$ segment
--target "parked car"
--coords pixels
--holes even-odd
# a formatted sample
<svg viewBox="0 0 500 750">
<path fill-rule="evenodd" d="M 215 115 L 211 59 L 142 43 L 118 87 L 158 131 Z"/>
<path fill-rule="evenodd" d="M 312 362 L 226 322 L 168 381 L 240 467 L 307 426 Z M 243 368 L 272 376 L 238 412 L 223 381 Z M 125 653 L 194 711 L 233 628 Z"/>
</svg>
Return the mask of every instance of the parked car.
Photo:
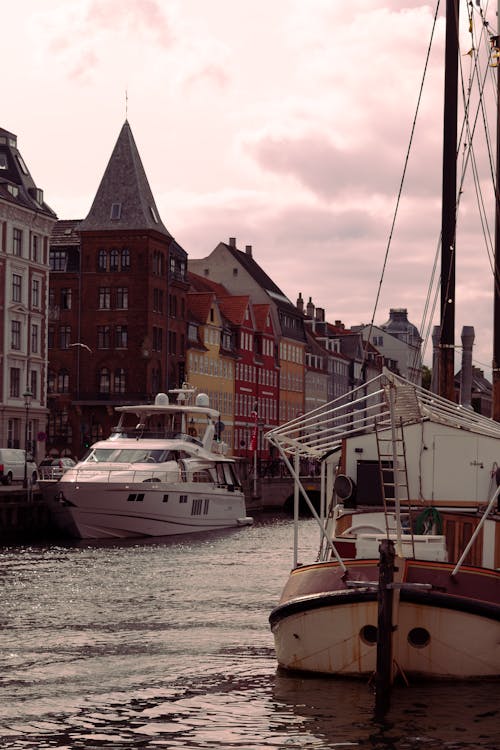
<svg viewBox="0 0 500 750">
<path fill-rule="evenodd" d="M 68 457 L 47 457 L 39 463 L 38 469 L 38 473 L 41 480 L 46 480 L 59 479 L 66 470 L 67 469 L 75 466 L 75 461 Z"/>
<path fill-rule="evenodd" d="M 26 478 L 34 484 L 37 480 L 37 467 L 31 455 L 24 450 L 20 449 L 0 448 L 0 481 L 5 485 L 10 485 L 14 481 L 24 481 L 25 471 L 25 463 L 26 465 Z"/>
</svg>

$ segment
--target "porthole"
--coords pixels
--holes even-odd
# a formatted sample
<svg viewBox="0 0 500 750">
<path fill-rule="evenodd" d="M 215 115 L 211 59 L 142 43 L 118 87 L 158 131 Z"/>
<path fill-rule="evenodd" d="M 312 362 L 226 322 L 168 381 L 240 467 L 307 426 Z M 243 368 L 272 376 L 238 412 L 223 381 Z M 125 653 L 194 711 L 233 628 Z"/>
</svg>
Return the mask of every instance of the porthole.
<svg viewBox="0 0 500 750">
<path fill-rule="evenodd" d="M 420 627 L 416 627 L 409 631 L 408 636 L 408 640 L 409 644 L 416 648 L 423 648 L 427 646 L 430 642 L 430 634 L 428 630 L 424 628 Z"/>
<path fill-rule="evenodd" d="M 377 627 L 373 625 L 366 625 L 361 628 L 359 635 L 361 640 L 368 645 L 373 645 L 377 643 Z"/>
</svg>

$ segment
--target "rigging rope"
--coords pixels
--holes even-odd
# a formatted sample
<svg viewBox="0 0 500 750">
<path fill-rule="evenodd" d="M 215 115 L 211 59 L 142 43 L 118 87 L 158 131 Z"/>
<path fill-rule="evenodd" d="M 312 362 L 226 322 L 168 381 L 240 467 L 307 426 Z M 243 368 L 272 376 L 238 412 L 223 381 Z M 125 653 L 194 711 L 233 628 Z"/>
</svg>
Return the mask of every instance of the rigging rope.
<svg viewBox="0 0 500 750">
<path fill-rule="evenodd" d="M 377 309 L 388 259 L 397 216 L 401 199 L 411 149 L 415 132 L 417 117 L 419 112 L 421 100 L 429 62 L 433 39 L 436 27 L 439 8 L 441 0 L 437 0 L 433 23 L 421 83 L 411 130 L 410 137 L 401 178 L 394 212 L 384 258 L 381 275 L 378 287 L 373 311 L 369 329 L 367 341 L 370 342 L 375 317 Z M 368 353 L 368 346 L 365 346 L 363 357 L 363 366 L 365 366 Z"/>
</svg>

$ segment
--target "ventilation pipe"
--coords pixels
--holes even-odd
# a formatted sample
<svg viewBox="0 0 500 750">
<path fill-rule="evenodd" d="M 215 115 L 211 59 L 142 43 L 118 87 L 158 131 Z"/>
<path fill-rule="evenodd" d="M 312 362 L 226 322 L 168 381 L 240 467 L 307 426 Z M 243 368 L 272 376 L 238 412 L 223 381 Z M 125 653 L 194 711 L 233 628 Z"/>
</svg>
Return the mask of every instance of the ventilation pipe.
<svg viewBox="0 0 500 750">
<path fill-rule="evenodd" d="M 468 409 L 472 408 L 471 400 L 472 392 L 472 352 L 475 335 L 473 326 L 464 326 L 461 333 L 462 347 L 462 361 L 461 370 L 460 393 L 460 404 Z"/>
<path fill-rule="evenodd" d="M 439 390 L 439 367 L 440 357 L 439 348 L 441 332 L 441 326 L 437 325 L 433 327 L 432 339 L 433 345 L 432 368 L 431 388 L 431 392 L 438 394 Z"/>
</svg>

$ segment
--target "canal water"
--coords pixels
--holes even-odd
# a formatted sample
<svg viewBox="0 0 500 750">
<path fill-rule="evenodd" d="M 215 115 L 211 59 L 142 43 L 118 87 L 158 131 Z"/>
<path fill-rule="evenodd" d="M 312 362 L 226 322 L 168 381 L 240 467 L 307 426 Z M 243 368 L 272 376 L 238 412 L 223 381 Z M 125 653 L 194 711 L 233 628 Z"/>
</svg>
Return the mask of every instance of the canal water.
<svg viewBox="0 0 500 750">
<path fill-rule="evenodd" d="M 0 551 L 1 621 L 0 650 L 0 747 L 19 750 L 113 748 L 184 749 L 351 748 L 451 750 L 479 748 L 500 749 L 500 682 L 399 687 L 393 693 L 390 713 L 383 725 L 373 720 L 373 691 L 365 681 L 302 677 L 277 671 L 267 617 L 276 603 L 292 562 L 293 527 L 289 517 L 262 515 L 252 527 L 202 535 L 120 543 L 69 543 L 61 545 L 4 547 Z M 315 556 L 317 536 L 313 520 L 301 520 L 301 560 L 305 562 Z"/>
</svg>

